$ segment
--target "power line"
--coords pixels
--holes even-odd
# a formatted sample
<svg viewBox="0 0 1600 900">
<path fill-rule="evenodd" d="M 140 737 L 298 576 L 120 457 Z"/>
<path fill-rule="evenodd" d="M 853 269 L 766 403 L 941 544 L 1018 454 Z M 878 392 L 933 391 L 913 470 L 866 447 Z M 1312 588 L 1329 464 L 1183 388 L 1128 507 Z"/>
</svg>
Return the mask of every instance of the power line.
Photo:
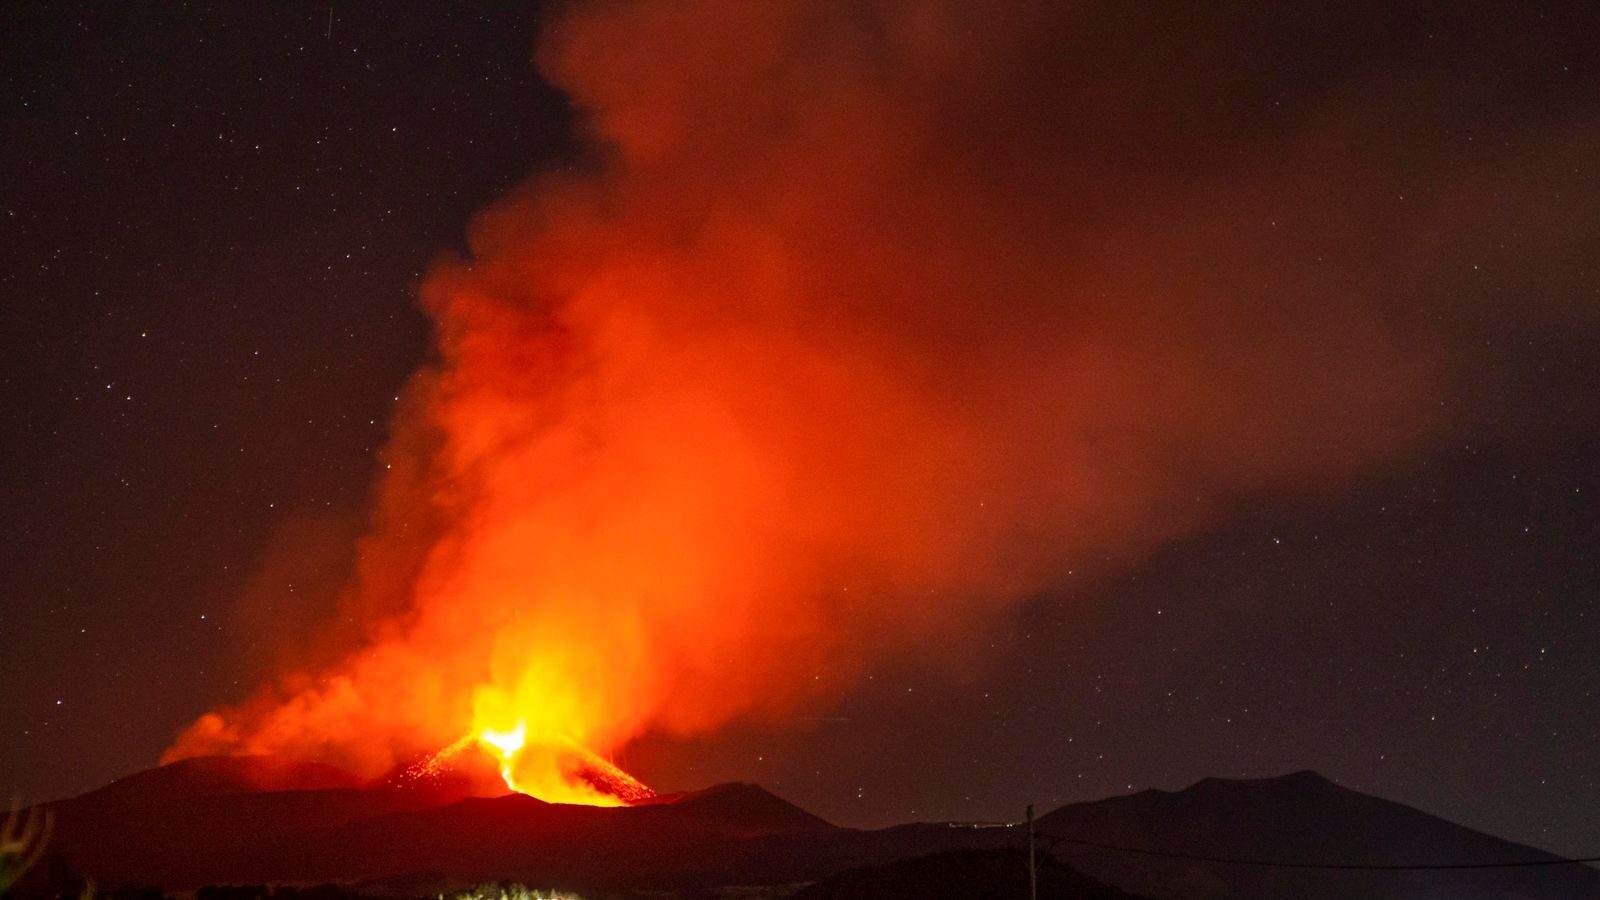
<svg viewBox="0 0 1600 900">
<path fill-rule="evenodd" d="M 1028 846 L 1029 900 L 1037 900 L 1037 866 L 1036 855 L 1034 806 L 1029 803 L 1026 807 L 1026 815 Z"/>
<path fill-rule="evenodd" d="M 1391 864 L 1315 863 L 1219 857 L 1120 846 L 1050 835 L 1040 835 L 1052 844 L 1063 843 L 1085 846 L 1103 850 L 1166 858 L 1221 864 L 1268 868 L 1326 870 L 1390 871 L 1423 871 L 1518 868 L 1583 864 L 1600 862 L 1600 856 L 1577 858 L 1555 858 L 1541 860 L 1409 865 Z"/>
</svg>

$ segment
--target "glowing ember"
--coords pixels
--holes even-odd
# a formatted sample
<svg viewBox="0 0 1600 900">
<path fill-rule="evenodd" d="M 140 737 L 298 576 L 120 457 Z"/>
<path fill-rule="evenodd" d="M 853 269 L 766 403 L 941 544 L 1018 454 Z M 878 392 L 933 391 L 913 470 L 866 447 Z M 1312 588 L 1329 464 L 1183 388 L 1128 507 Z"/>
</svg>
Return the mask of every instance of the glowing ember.
<svg viewBox="0 0 1600 900">
<path fill-rule="evenodd" d="M 448 746 L 408 766 L 399 776 L 401 781 L 414 783 L 423 782 L 440 777 L 450 769 L 453 761 L 472 743 L 473 736 L 467 735 Z"/>
</svg>

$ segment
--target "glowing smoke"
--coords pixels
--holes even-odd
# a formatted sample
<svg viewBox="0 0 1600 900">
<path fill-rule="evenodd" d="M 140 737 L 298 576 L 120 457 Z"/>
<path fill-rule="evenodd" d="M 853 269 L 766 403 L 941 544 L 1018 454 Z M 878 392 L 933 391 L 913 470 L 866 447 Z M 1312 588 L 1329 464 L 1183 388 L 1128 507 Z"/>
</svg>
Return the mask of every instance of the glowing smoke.
<svg viewBox="0 0 1600 900">
<path fill-rule="evenodd" d="M 338 664 L 285 678 L 242 705 L 202 717 L 168 753 L 267 752 L 325 758 L 372 773 L 475 732 L 608 751 L 650 731 L 697 735 L 741 717 L 776 717 L 841 691 L 870 659 L 982 621 L 1055 581 L 1067 567 L 1125 561 L 1211 521 L 1239 498 L 1322 489 L 1413 449 L 1450 424 L 1438 403 L 1453 373 L 1446 324 L 1464 302 L 1440 260 L 1489 233 L 1506 210 L 1483 203 L 1480 170 L 1431 144 L 1418 151 L 1380 125 L 1410 98 L 1349 99 L 1364 73 L 1316 67 L 1281 75 L 1298 91 L 1288 108 L 1271 111 L 1274 58 L 1189 65 L 1223 45 L 1214 22 L 1119 21 L 1063 3 L 1020 4 L 1002 16 L 977 3 L 726 2 L 577 5 L 546 30 L 539 65 L 586 113 L 597 155 L 593 171 L 538 178 L 478 217 L 467 258 L 436 264 L 422 291 L 438 329 L 438 360 L 417 375 L 399 412 L 378 507 L 342 610 L 362 631 Z M 523 762 L 534 793 L 563 797 L 561 761 Z M 1402 206 L 1398 200 L 1419 163 L 1457 174 Z M 1452 218 L 1458 203 L 1473 208 L 1476 226 Z"/>
</svg>

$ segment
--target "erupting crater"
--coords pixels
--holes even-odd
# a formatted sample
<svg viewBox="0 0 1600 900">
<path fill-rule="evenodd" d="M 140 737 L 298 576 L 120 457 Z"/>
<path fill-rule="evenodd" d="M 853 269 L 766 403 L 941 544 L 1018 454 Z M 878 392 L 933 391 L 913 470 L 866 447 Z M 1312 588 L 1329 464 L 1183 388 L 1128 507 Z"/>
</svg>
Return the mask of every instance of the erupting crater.
<svg viewBox="0 0 1600 900">
<path fill-rule="evenodd" d="M 435 777 L 461 767 L 469 753 L 488 757 L 496 767 L 506 788 L 547 802 L 599 806 L 623 806 L 654 799 L 657 792 L 613 763 L 567 737 L 546 734 L 530 741 L 526 724 L 520 723 L 505 732 L 485 728 L 465 735 L 457 741 L 407 768 L 402 777 L 413 782 Z"/>
</svg>

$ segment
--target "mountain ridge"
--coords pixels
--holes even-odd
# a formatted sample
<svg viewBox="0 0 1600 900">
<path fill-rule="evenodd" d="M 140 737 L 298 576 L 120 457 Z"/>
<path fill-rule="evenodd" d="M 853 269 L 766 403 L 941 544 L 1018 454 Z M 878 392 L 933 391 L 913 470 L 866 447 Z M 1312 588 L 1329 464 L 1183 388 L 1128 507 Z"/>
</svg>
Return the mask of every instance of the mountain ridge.
<svg viewBox="0 0 1600 900">
<path fill-rule="evenodd" d="M 515 881 L 582 891 L 650 890 L 701 891 L 721 885 L 819 883 L 830 879 L 840 891 L 872 882 L 872 876 L 841 878 L 856 870 L 902 871 L 904 866 L 980 866 L 986 858 L 969 854 L 1023 848 L 1025 832 L 1015 825 L 979 828 L 937 821 L 866 830 L 835 826 L 756 784 L 732 782 L 612 808 L 552 804 L 522 794 L 463 796 L 454 782 L 405 786 L 359 780 L 332 767 L 260 759 L 176 762 L 54 804 L 58 865 L 110 885 L 157 885 L 170 890 L 213 884 L 408 883 Z M 1127 894 L 1163 900 L 1266 900 L 1270 898 L 1412 900 L 1438 890 L 1457 900 L 1573 900 L 1600 896 L 1600 872 L 1583 867 L 1426 873 L 1262 869 L 1214 860 L 1317 863 L 1432 863 L 1457 861 L 1545 861 L 1557 857 L 1466 828 L 1407 806 L 1350 790 L 1308 769 L 1266 779 L 1202 779 L 1179 791 L 1152 790 L 1060 807 L 1037 819 L 1040 853 Z M 1147 851 L 1130 854 L 1093 844 Z M 1158 854 L 1213 857 L 1212 862 Z"/>
</svg>

